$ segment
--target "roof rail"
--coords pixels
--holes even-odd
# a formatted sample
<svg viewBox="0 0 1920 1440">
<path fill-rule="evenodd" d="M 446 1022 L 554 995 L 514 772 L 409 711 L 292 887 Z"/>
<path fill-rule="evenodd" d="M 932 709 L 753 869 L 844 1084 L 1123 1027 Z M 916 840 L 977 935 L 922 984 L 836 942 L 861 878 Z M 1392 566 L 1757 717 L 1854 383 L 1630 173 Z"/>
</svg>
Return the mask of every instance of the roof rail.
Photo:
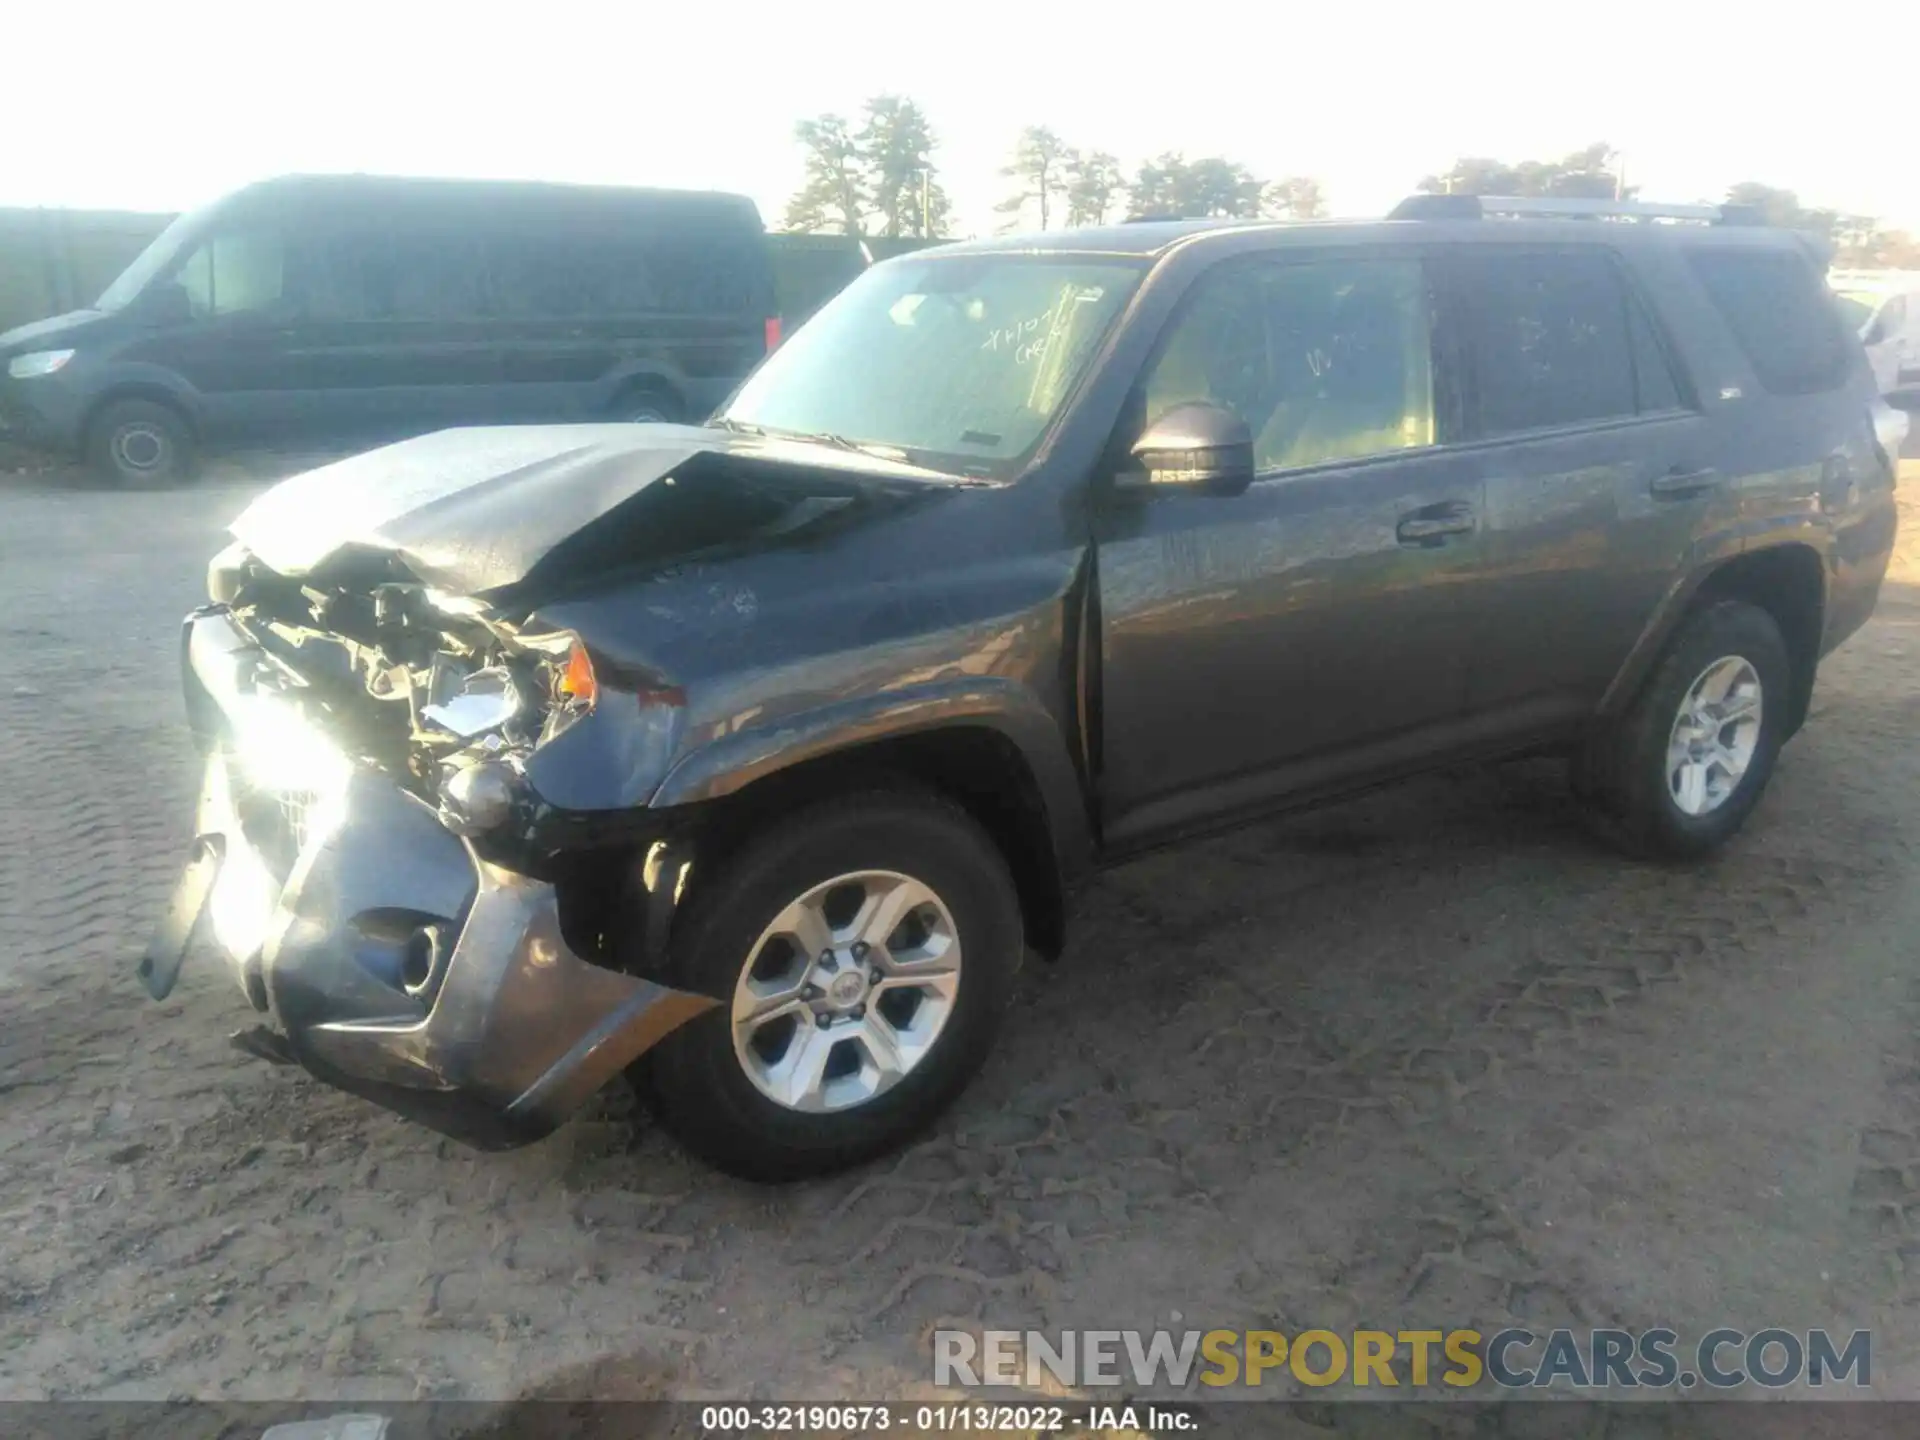
<svg viewBox="0 0 1920 1440">
<path fill-rule="evenodd" d="M 1754 208 L 1734 205 L 1668 204 L 1620 200 L 1554 197 L 1485 196 L 1460 194 L 1418 194 L 1407 198 L 1389 212 L 1388 219 L 1429 220 L 1504 218 L 1562 218 L 1649 221 L 1680 221 L 1724 225 L 1754 225 L 1764 223 L 1761 214 Z"/>
</svg>

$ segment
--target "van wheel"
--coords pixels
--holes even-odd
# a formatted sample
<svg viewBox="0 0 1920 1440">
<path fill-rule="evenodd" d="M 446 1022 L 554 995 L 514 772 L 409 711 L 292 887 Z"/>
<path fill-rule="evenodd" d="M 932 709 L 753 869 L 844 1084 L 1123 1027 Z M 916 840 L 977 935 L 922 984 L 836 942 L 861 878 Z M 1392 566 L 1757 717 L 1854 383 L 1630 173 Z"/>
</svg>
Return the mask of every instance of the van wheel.
<svg viewBox="0 0 1920 1440">
<path fill-rule="evenodd" d="M 97 475 L 126 488 L 158 488 L 182 482 L 192 476 L 196 462 L 192 433 L 182 417 L 169 406 L 141 398 L 111 402 L 94 418 L 88 433 L 88 458 Z"/>
<path fill-rule="evenodd" d="M 1792 663 L 1777 623 L 1765 610 L 1751 604 L 1729 601 L 1710 605 L 1685 620 L 1632 708 L 1593 740 L 1576 763 L 1576 791 L 1596 809 L 1613 838 L 1634 854 L 1663 858 L 1695 858 L 1717 849 L 1738 831 L 1759 800 L 1771 776 L 1784 735 L 1792 678 Z"/>
<path fill-rule="evenodd" d="M 872 791 L 805 808 L 750 841 L 699 887 L 676 923 L 669 953 L 674 985 L 718 998 L 721 1004 L 671 1034 L 641 1061 L 639 1078 L 663 1124 L 690 1150 L 726 1172 L 759 1182 L 785 1180 L 839 1170 L 889 1150 L 929 1124 L 960 1092 L 983 1062 L 1005 1007 L 1024 944 L 1017 894 L 1003 858 L 986 834 L 958 807 L 917 791 Z"/>
<path fill-rule="evenodd" d="M 657 384 L 644 384 L 631 387 L 621 393 L 614 405 L 614 415 L 621 420 L 637 423 L 678 423 L 684 415 L 684 407 L 677 396 L 665 387 Z"/>
</svg>

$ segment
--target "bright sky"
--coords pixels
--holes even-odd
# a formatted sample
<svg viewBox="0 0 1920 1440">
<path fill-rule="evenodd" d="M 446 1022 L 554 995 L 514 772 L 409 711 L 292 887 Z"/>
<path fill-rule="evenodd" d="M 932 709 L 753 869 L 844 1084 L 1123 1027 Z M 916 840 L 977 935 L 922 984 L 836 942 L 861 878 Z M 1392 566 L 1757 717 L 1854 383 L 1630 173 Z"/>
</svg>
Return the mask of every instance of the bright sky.
<svg viewBox="0 0 1920 1440">
<path fill-rule="evenodd" d="M 919 101 L 943 140 L 937 157 L 962 231 L 992 229 L 1001 166 L 1022 125 L 1047 124 L 1072 143 L 1115 152 L 1127 168 L 1165 149 L 1235 158 L 1264 179 L 1302 173 L 1320 178 L 1338 215 L 1376 215 L 1459 154 L 1553 159 L 1597 139 L 1613 143 L 1648 199 L 1716 199 L 1732 181 L 1755 179 L 1797 190 L 1804 203 L 1866 214 L 1920 232 L 1920 165 L 1902 144 L 1914 115 L 1913 0 L 1842 0 L 1829 11 L 1772 11 L 1749 0 L 1391 1 L 1289 7 L 1237 0 L 1047 6 L 1042 0 L 813 0 L 783 5 L 547 1 L 494 7 L 399 0 L 287 4 L 24 2 L 5 6 L 7 138 L 0 150 L 0 203 L 176 210 L 271 173 L 347 171 L 533 178 L 742 190 L 774 225 L 801 173 L 792 122 L 891 90 Z"/>
</svg>

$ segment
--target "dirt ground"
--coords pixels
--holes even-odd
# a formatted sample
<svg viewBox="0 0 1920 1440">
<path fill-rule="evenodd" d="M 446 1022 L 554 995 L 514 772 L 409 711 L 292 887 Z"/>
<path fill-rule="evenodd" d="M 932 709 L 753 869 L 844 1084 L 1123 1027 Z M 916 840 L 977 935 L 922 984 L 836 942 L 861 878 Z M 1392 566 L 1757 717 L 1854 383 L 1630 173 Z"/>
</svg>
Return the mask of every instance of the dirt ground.
<svg viewBox="0 0 1920 1440">
<path fill-rule="evenodd" d="M 830 1183 L 757 1190 L 698 1169 L 619 1098 L 537 1148 L 480 1156 L 227 1047 L 245 1004 L 212 955 L 197 956 L 168 1004 L 145 1001 L 131 965 L 182 859 L 195 774 L 176 691 L 175 636 L 224 525 L 255 483 L 233 471 L 180 494 L 126 495 L 71 488 L 57 474 L 0 481 L 0 1398 L 503 1396 L 534 1384 L 569 1393 L 874 1397 L 914 1392 L 930 1374 L 926 1334 L 942 1318 L 1009 1328 L 1601 1325 L 1874 1328 L 1874 1393 L 1920 1395 L 1920 746 L 1920 466 L 1907 464 L 1902 550 L 1877 620 L 1823 668 L 1814 715 L 1743 838 L 1718 862 L 1675 870 L 1627 864 L 1585 837 L 1552 763 L 1466 769 L 1129 866 L 1097 883 L 1063 962 L 1031 965 L 996 1059 L 935 1135 L 897 1159 Z"/>
</svg>

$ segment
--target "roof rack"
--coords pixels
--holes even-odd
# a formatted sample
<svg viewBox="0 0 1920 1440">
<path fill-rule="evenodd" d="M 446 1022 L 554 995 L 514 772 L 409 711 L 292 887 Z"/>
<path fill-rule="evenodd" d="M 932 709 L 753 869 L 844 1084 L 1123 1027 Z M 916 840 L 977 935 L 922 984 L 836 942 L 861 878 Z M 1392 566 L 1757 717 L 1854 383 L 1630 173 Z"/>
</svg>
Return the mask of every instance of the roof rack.
<svg viewBox="0 0 1920 1440">
<path fill-rule="evenodd" d="M 1675 221 L 1720 225 L 1756 225 L 1764 223 L 1761 213 L 1751 207 L 1732 205 L 1666 204 L 1619 200 L 1552 197 L 1525 197 L 1442 194 L 1417 194 L 1402 201 L 1387 216 L 1397 220 L 1475 220 L 1492 217 L 1515 218 L 1568 218 L 1644 222 Z"/>
</svg>

